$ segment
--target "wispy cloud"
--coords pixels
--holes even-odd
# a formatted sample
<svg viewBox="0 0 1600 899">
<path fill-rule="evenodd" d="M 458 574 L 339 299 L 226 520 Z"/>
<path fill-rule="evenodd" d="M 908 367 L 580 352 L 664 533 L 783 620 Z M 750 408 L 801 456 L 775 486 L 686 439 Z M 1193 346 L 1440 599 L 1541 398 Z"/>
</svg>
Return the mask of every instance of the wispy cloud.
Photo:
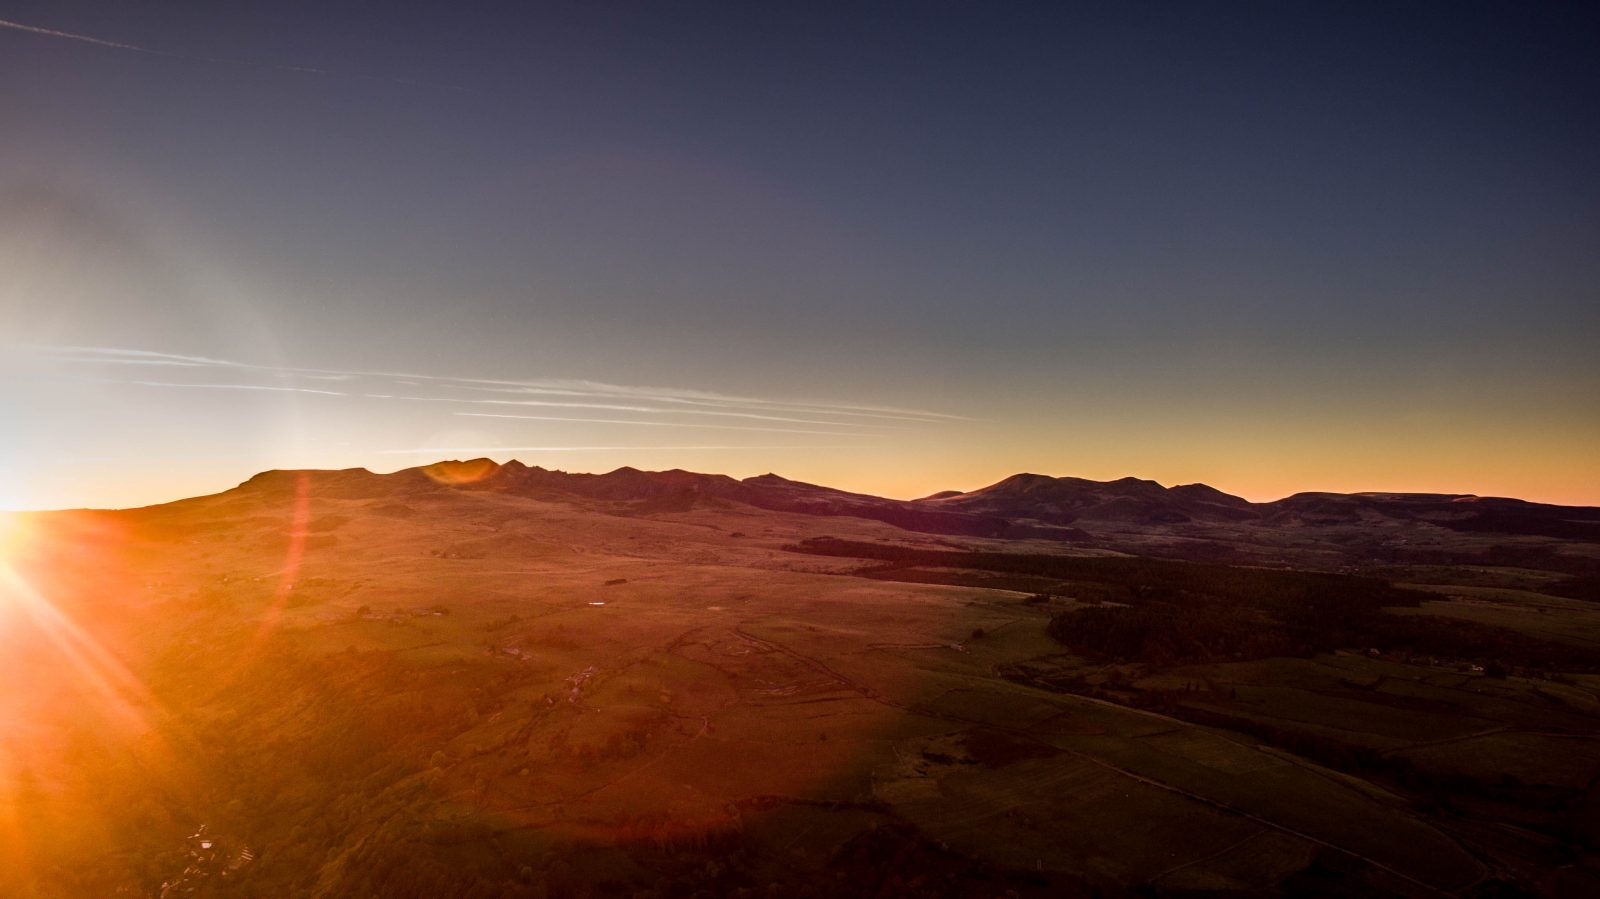
<svg viewBox="0 0 1600 899">
<path fill-rule="evenodd" d="M 705 429 L 822 435 L 854 436 L 853 432 L 702 423 L 665 422 L 629 419 L 609 419 L 578 417 L 500 414 L 494 413 L 455 412 L 456 416 L 481 418 L 578 423 L 673 428 Z"/>
<path fill-rule="evenodd" d="M 924 410 L 891 407 L 776 400 L 663 387 L 631 387 L 584 380 L 512 381 L 443 378 L 434 380 L 453 382 L 467 389 L 498 393 L 520 393 L 541 395 L 590 396 L 633 396 L 665 403 L 706 406 L 736 406 L 748 408 L 802 412 L 808 411 L 838 415 L 919 421 L 971 420 L 961 416 Z"/>
<path fill-rule="evenodd" d="M 672 415 L 716 417 L 845 428 L 871 427 L 873 421 L 929 425 L 973 420 L 949 413 L 889 406 L 782 400 L 680 388 L 627 386 L 580 379 L 537 379 L 527 380 L 468 378 L 399 371 L 330 369 L 262 365 L 208 357 L 125 348 L 51 345 L 32 349 L 57 362 L 94 366 L 169 366 L 183 370 L 206 369 L 244 373 L 264 378 L 354 382 L 383 382 L 389 389 L 352 390 L 349 394 L 375 399 L 451 404 L 574 409 L 667 416 Z M 484 392 L 508 396 L 557 396 L 598 402 L 563 402 L 534 399 L 498 399 L 481 396 Z M 440 393 L 426 397 L 394 387 L 429 388 Z M 345 395 L 338 392 L 298 388 L 299 392 Z M 172 386 L 190 386 L 174 382 L 134 382 Z M 228 390 L 243 385 L 212 385 Z"/>
<path fill-rule="evenodd" d="M 141 364 L 195 366 L 220 366 L 246 368 L 256 367 L 230 361 L 200 356 L 192 356 L 125 348 L 110 348 L 63 345 L 30 346 L 35 352 L 60 361 L 68 361 L 113 364 Z"/>
<path fill-rule="evenodd" d="M 350 394 L 333 391 L 293 386 L 271 385 L 165 382 L 141 380 L 128 380 L 115 382 L 140 386 L 187 389 L 234 390 L 298 393 L 333 396 L 350 396 Z"/>
<path fill-rule="evenodd" d="M 592 409 L 600 411 L 617 411 L 647 414 L 715 416 L 802 424 L 831 425 L 839 427 L 867 427 L 853 422 L 838 422 L 815 418 L 798 418 L 757 413 L 704 409 L 665 409 L 646 406 L 597 403 L 574 403 L 550 401 L 466 399 L 448 398 L 398 397 L 404 399 L 422 401 L 504 406 L 577 409 Z"/>
<path fill-rule="evenodd" d="M 627 445 L 589 446 L 449 446 L 378 450 L 380 454 L 391 455 L 483 454 L 488 455 L 536 452 L 545 453 L 586 452 L 688 451 L 790 450 L 848 449 L 853 450 L 872 448 L 871 445 L 854 444 L 844 445 L 798 445 L 786 444 L 782 445 L 675 445 L 653 446 Z"/>
<path fill-rule="evenodd" d="M 714 407 L 732 406 L 773 411 L 810 412 L 833 415 L 923 422 L 969 420 L 964 417 L 921 410 L 903 410 L 890 407 L 880 407 L 788 402 L 729 396 L 707 397 L 715 395 L 686 396 L 666 388 L 635 388 L 592 382 L 566 382 L 588 386 L 584 389 L 523 386 L 517 387 L 492 387 L 462 382 L 461 389 L 498 393 L 567 396 L 637 396 L 668 404 Z"/>
</svg>

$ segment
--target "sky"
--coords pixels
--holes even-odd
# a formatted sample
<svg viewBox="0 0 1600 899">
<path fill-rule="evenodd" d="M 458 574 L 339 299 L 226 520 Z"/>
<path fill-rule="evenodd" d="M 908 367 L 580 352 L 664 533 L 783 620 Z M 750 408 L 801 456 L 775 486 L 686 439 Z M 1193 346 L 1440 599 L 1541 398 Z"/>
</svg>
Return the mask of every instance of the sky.
<svg viewBox="0 0 1600 899">
<path fill-rule="evenodd" d="M 405 9 L 382 3 L 0 3 L 0 508 L 123 507 L 219 491 L 268 468 L 398 468 L 477 455 L 575 471 L 682 468 L 747 476 L 765 472 L 899 498 L 982 486 L 1017 472 L 1210 484 L 1259 501 L 1313 489 L 1463 492 L 1600 506 L 1600 7 L 1592 3 L 829 4 L 526 3 Z"/>
</svg>

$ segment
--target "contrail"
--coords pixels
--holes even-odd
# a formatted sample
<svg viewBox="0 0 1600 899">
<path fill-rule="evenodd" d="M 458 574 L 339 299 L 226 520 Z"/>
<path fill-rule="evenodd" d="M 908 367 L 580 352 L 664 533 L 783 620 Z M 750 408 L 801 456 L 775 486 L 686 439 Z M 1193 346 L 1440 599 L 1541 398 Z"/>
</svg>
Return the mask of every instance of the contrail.
<svg viewBox="0 0 1600 899">
<path fill-rule="evenodd" d="M 68 39 L 113 48 L 160 55 L 171 55 L 146 48 L 130 44 L 100 39 L 89 36 L 23 24 L 6 20 L 0 18 L 0 27 L 43 35 Z"/>
<path fill-rule="evenodd" d="M 193 55 L 168 51 L 71 32 L 0 19 L 0 27 L 39 35 L 75 41 L 108 48 L 128 51 L 177 60 L 281 71 L 329 77 L 344 77 L 385 82 L 410 86 L 431 87 L 459 91 L 463 88 L 401 78 L 337 72 L 321 68 L 220 57 Z"/>
<path fill-rule="evenodd" d="M 298 66 L 182 54 L 121 42 L 102 39 L 87 35 L 36 26 L 0 19 L 0 27 L 52 37 L 61 38 L 111 48 L 182 60 L 253 67 L 320 75 L 332 75 L 329 71 L 312 67 Z"/>
</svg>

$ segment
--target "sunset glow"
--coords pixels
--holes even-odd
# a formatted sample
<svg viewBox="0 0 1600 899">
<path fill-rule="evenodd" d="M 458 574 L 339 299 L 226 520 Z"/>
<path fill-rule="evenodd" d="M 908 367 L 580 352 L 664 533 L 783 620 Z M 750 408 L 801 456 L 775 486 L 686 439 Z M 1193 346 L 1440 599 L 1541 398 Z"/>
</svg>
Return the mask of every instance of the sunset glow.
<svg viewBox="0 0 1600 899">
<path fill-rule="evenodd" d="M 1600 897 L 1600 45 L 1600 5 L 1589 3 L 743 3 L 303 4 L 0 0 L 0 899 L 757 899 L 1060 899 L 1139 896 Z"/>
<path fill-rule="evenodd" d="M 956 28 L 941 24 L 836 72 L 837 35 L 796 8 L 770 33 L 752 10 L 705 29 L 650 11 L 618 30 L 595 12 L 570 10 L 526 31 L 455 21 L 472 59 L 409 53 L 414 22 L 363 48 L 373 73 L 428 68 L 417 78 L 263 63 L 304 51 L 282 34 L 362 35 L 368 23 L 308 19 L 278 31 L 225 24 L 169 35 L 131 11 L 60 13 L 61 23 L 0 27 L 6 80 L 31 86 L 0 151 L 0 410 L 15 424 L 0 452 L 0 498 L 19 508 L 128 507 L 223 490 L 264 469 L 365 467 L 379 471 L 480 456 L 596 473 L 624 466 L 789 477 L 901 497 L 982 486 L 1016 471 L 1210 485 L 1263 502 L 1304 491 L 1429 490 L 1600 504 L 1595 201 L 1592 64 L 1567 51 L 1584 27 L 1539 26 L 1521 49 L 1500 42 L 1502 11 L 1429 24 L 1399 8 L 1381 14 L 1264 12 L 1241 34 L 1198 8 L 1167 17 L 1020 8 Z M 790 34 L 789 62 L 745 71 L 744 34 Z M 969 41 L 1008 48 L 1009 66 L 979 64 Z M 1167 48 L 1127 65 L 1103 55 L 1122 45 Z M 930 86 L 915 105 L 882 99 L 908 83 Z M 838 84 L 792 80 L 793 71 L 835 71 Z"/>
<path fill-rule="evenodd" d="M 0 560 L 9 561 L 12 551 L 22 542 L 24 526 L 21 516 L 10 512 L 0 511 Z"/>
</svg>

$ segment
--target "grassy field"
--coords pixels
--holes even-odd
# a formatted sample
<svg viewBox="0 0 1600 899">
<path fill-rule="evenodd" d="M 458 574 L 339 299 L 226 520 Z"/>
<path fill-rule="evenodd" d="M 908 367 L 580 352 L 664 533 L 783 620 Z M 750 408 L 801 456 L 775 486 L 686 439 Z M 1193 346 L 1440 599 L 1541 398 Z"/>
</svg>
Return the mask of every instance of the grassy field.
<svg viewBox="0 0 1600 899">
<path fill-rule="evenodd" d="M 167 881 L 226 896 L 381 896 L 784 895 L 1115 895 L 1134 890 L 1314 891 L 1426 896 L 1502 881 L 1537 891 L 1596 881 L 1572 797 L 1594 795 L 1597 686 L 1591 679 L 1502 678 L 1351 652 L 1156 667 L 1073 656 L 1047 634 L 1049 621 L 1083 604 L 957 566 L 894 578 L 855 576 L 875 560 L 787 551 L 820 536 L 914 553 L 949 552 L 950 542 L 867 521 L 709 508 L 641 515 L 609 503 L 564 504 L 493 494 L 323 498 L 222 496 L 143 512 L 66 515 L 43 525 L 18 570 L 76 629 L 66 632 L 14 613 L 2 675 L 32 688 L 0 694 L 9 728 L 0 742 L 0 821 L 12 829 L 0 875 L 6 896 L 156 895 Z M 198 875 L 188 836 L 203 824 L 233 856 Z M 1408 615 L 1473 603 L 1511 605 L 1518 596 L 1440 591 Z M 1438 784 L 1494 782 L 1451 805 Z M 1502 836 L 1480 822 L 1514 807 Z"/>
</svg>

